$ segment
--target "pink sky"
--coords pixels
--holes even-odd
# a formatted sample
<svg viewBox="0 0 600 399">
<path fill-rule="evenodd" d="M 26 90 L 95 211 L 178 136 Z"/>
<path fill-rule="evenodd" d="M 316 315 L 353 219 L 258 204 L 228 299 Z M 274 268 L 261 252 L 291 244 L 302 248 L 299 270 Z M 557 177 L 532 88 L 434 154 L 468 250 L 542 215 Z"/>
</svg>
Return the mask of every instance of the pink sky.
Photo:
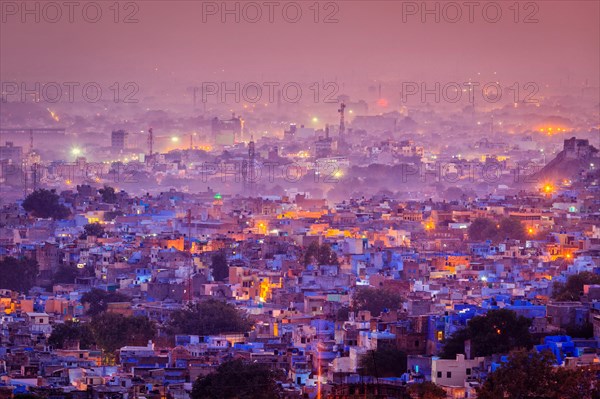
<svg viewBox="0 0 600 399">
<path fill-rule="evenodd" d="M 597 85 L 600 68 L 600 1 L 537 1 L 536 24 L 515 23 L 510 1 L 498 1 L 504 14 L 498 23 L 485 22 L 480 8 L 475 11 L 475 23 L 469 23 L 465 14 L 456 24 L 443 21 L 435 24 L 431 15 L 427 23 L 421 23 L 418 16 L 409 16 L 407 23 L 402 21 L 403 1 L 338 1 L 337 24 L 314 23 L 309 1 L 299 1 L 304 14 L 299 23 L 294 24 L 284 21 L 281 12 L 275 12 L 275 23 L 268 23 L 266 14 L 258 23 L 220 23 L 217 15 L 202 23 L 202 2 L 180 1 L 138 1 L 137 24 L 113 23 L 113 14 L 108 8 L 112 2 L 99 2 L 104 12 L 102 19 L 95 24 L 84 21 L 80 11 L 75 10 L 75 23 L 68 23 L 66 14 L 57 24 L 44 21 L 21 23 L 19 16 L 2 14 L 7 21 L 0 24 L 0 72 L 2 80 L 75 81 L 136 81 L 162 85 L 213 80 L 325 80 L 337 77 L 348 82 L 357 79 L 418 79 L 439 80 L 463 77 L 475 77 L 478 71 L 489 77 L 495 71 L 504 79 L 544 82 L 571 79 L 571 83 L 579 84 L 587 78 L 591 85 Z M 534 9 L 521 10 L 521 20 Z M 321 18 L 335 8 L 321 9 Z M 121 10 L 121 19 L 133 9 Z"/>
</svg>

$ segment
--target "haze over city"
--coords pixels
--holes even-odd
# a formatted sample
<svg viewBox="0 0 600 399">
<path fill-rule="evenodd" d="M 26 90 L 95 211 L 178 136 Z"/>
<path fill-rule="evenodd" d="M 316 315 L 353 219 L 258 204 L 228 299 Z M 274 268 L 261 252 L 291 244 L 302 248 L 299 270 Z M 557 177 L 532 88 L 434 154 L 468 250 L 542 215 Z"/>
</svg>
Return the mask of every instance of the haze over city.
<svg viewBox="0 0 600 399">
<path fill-rule="evenodd" d="M 366 398 L 599 398 L 600 387 L 600 1 L 76 1 L 0 1 L 0 398 L 285 398 L 342 399 Z"/>
</svg>

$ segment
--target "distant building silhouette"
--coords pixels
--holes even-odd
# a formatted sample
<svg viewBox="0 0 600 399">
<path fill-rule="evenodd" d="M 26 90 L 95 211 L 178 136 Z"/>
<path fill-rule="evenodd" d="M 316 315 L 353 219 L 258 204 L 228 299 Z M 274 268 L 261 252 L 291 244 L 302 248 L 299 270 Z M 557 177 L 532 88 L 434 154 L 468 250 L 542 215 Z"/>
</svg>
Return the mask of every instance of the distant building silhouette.
<svg viewBox="0 0 600 399">
<path fill-rule="evenodd" d="M 120 130 L 112 131 L 111 138 L 111 147 L 116 150 L 122 150 L 126 148 L 127 140 L 128 133 L 124 130 Z"/>
</svg>

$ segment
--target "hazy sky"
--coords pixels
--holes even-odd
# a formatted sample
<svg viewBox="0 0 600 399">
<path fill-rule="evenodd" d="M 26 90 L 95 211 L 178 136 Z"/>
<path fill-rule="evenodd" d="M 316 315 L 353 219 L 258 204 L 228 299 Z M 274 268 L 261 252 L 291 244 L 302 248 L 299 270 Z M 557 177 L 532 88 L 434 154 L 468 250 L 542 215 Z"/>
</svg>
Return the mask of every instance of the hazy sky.
<svg viewBox="0 0 600 399">
<path fill-rule="evenodd" d="M 382 1 L 355 1 L 319 2 L 319 23 L 314 22 L 314 1 L 275 2 L 273 23 L 269 22 L 269 8 L 259 1 L 248 7 L 248 2 L 239 2 L 240 22 L 236 23 L 232 14 L 224 24 L 220 21 L 223 2 L 175 1 L 144 1 L 121 3 L 118 19 L 122 22 L 131 12 L 138 23 L 114 23 L 115 13 L 109 8 L 114 2 L 96 2 L 102 11 L 100 21 L 94 24 L 83 19 L 82 5 L 74 10 L 73 22 L 69 23 L 68 8 L 61 9 L 62 17 L 55 23 L 51 22 L 57 12 L 52 9 L 40 10 L 40 23 L 34 21 L 35 15 L 28 15 L 26 22 L 7 3 L 42 7 L 46 2 L 2 2 L 0 72 L 2 80 L 75 81 L 139 81 L 141 87 L 220 80 L 326 80 L 337 77 L 347 82 L 370 79 L 401 80 L 411 78 L 438 80 L 498 72 L 501 78 L 542 82 L 572 79 L 571 83 L 581 83 L 587 78 L 591 85 L 597 85 L 600 68 L 600 1 L 553 1 L 519 2 L 519 22 L 515 23 L 514 1 L 482 2 L 473 10 L 474 23 L 469 23 L 469 9 L 461 2 L 428 2 L 428 8 L 440 7 L 440 23 L 435 23 L 435 15 L 427 15 L 425 23 L 421 22 L 421 9 L 410 15 L 422 2 Z M 298 23 L 287 22 L 282 10 L 287 4 L 287 20 L 295 17 L 296 5 L 303 11 Z M 255 18 L 255 4 L 261 5 L 262 17 L 255 23 L 244 20 Z M 503 11 L 498 23 L 487 21 L 495 18 L 497 6 Z M 463 13 L 456 23 L 450 22 L 456 15 L 456 4 Z M 86 16 L 95 17 L 95 7 L 89 6 Z M 338 23 L 322 22 L 331 13 Z M 537 23 L 524 23 L 525 19 L 537 19 Z M 203 8 L 217 15 L 203 15 Z M 228 7 L 235 8 L 235 2 L 228 2 Z"/>
</svg>

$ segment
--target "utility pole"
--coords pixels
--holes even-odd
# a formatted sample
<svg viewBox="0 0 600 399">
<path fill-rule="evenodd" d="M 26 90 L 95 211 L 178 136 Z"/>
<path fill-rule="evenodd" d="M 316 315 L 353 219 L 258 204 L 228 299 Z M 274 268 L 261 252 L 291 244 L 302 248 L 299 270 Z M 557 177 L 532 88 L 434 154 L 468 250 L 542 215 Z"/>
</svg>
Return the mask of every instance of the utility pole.
<svg viewBox="0 0 600 399">
<path fill-rule="evenodd" d="M 189 244 L 188 251 L 190 255 L 190 260 L 188 272 L 187 291 L 188 289 L 188 300 L 190 303 L 193 299 L 192 290 L 192 275 L 193 275 L 192 271 L 194 267 L 193 257 L 192 252 L 191 227 L 191 209 L 188 209 L 187 215 L 188 231 L 188 236 Z"/>
</svg>

